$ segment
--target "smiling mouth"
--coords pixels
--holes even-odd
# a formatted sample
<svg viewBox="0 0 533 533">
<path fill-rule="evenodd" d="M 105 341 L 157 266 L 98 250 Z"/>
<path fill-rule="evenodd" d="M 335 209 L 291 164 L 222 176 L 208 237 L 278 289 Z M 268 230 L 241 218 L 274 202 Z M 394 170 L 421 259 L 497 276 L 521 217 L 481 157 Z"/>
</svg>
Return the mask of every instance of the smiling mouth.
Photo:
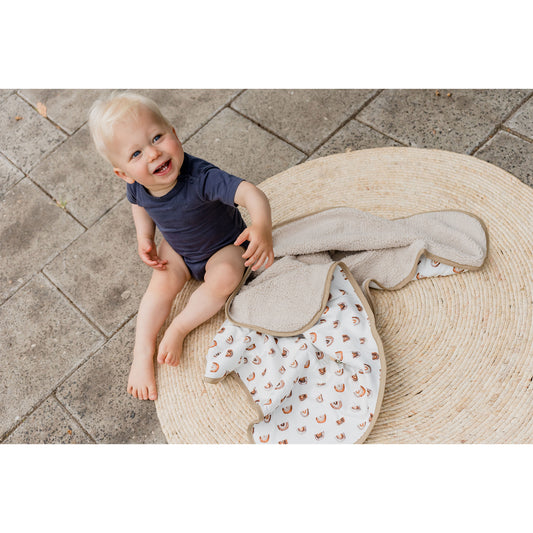
<svg viewBox="0 0 533 533">
<path fill-rule="evenodd" d="M 165 174 L 169 169 L 171 165 L 171 161 L 169 160 L 167 161 L 155 169 L 154 174 L 159 174 L 157 175 Z"/>
</svg>

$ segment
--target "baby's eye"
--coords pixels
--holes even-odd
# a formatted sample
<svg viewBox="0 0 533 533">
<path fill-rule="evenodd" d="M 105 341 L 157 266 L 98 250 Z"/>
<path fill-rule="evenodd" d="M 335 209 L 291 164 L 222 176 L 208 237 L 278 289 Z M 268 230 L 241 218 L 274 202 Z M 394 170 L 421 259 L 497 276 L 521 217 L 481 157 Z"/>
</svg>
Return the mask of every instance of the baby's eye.
<svg viewBox="0 0 533 533">
<path fill-rule="evenodd" d="M 153 141 L 154 143 L 158 141 L 162 136 L 161 134 L 157 134 L 154 138 Z"/>
<path fill-rule="evenodd" d="M 141 153 L 140 150 L 138 150 L 134 152 L 131 157 L 132 159 L 138 157 L 140 154 Z"/>
</svg>

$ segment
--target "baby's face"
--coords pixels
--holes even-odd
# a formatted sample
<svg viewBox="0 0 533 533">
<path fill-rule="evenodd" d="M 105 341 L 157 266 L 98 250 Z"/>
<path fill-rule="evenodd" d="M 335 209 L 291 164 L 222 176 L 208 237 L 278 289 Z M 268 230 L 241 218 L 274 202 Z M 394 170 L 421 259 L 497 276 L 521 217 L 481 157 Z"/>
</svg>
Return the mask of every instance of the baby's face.
<svg viewBox="0 0 533 533">
<path fill-rule="evenodd" d="M 173 128 L 163 124 L 149 109 L 142 107 L 138 110 L 138 117 L 129 117 L 115 125 L 113 139 L 108 145 L 108 151 L 114 166 L 114 173 L 129 183 L 137 182 L 143 185 L 155 196 L 162 196 L 168 192 L 174 187 L 184 159 L 184 154 L 182 146 Z"/>
</svg>

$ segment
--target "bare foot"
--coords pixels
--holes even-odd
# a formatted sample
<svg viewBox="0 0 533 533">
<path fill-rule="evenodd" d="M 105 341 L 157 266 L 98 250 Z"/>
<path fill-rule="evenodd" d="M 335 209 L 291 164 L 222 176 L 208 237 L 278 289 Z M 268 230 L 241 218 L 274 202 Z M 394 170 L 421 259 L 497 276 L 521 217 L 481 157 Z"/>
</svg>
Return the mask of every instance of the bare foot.
<svg viewBox="0 0 533 533">
<path fill-rule="evenodd" d="M 134 355 L 133 362 L 130 371 L 127 390 L 133 397 L 143 400 L 157 400 L 157 394 L 154 371 L 153 357 L 139 356 Z"/>
<path fill-rule="evenodd" d="M 159 364 L 168 364 L 171 366 L 177 366 L 180 360 L 183 344 L 186 333 L 182 331 L 175 325 L 171 324 L 167 329 L 159 345 L 157 360 Z"/>
</svg>

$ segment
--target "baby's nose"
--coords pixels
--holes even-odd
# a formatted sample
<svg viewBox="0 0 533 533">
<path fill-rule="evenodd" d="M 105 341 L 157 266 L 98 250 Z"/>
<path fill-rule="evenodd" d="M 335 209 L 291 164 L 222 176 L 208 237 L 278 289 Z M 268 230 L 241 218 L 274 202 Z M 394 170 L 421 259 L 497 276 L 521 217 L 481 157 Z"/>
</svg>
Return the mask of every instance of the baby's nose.
<svg viewBox="0 0 533 533">
<path fill-rule="evenodd" d="M 161 153 L 157 148 L 152 146 L 149 150 L 149 155 L 150 161 L 152 161 L 158 158 L 161 154 Z"/>
</svg>

